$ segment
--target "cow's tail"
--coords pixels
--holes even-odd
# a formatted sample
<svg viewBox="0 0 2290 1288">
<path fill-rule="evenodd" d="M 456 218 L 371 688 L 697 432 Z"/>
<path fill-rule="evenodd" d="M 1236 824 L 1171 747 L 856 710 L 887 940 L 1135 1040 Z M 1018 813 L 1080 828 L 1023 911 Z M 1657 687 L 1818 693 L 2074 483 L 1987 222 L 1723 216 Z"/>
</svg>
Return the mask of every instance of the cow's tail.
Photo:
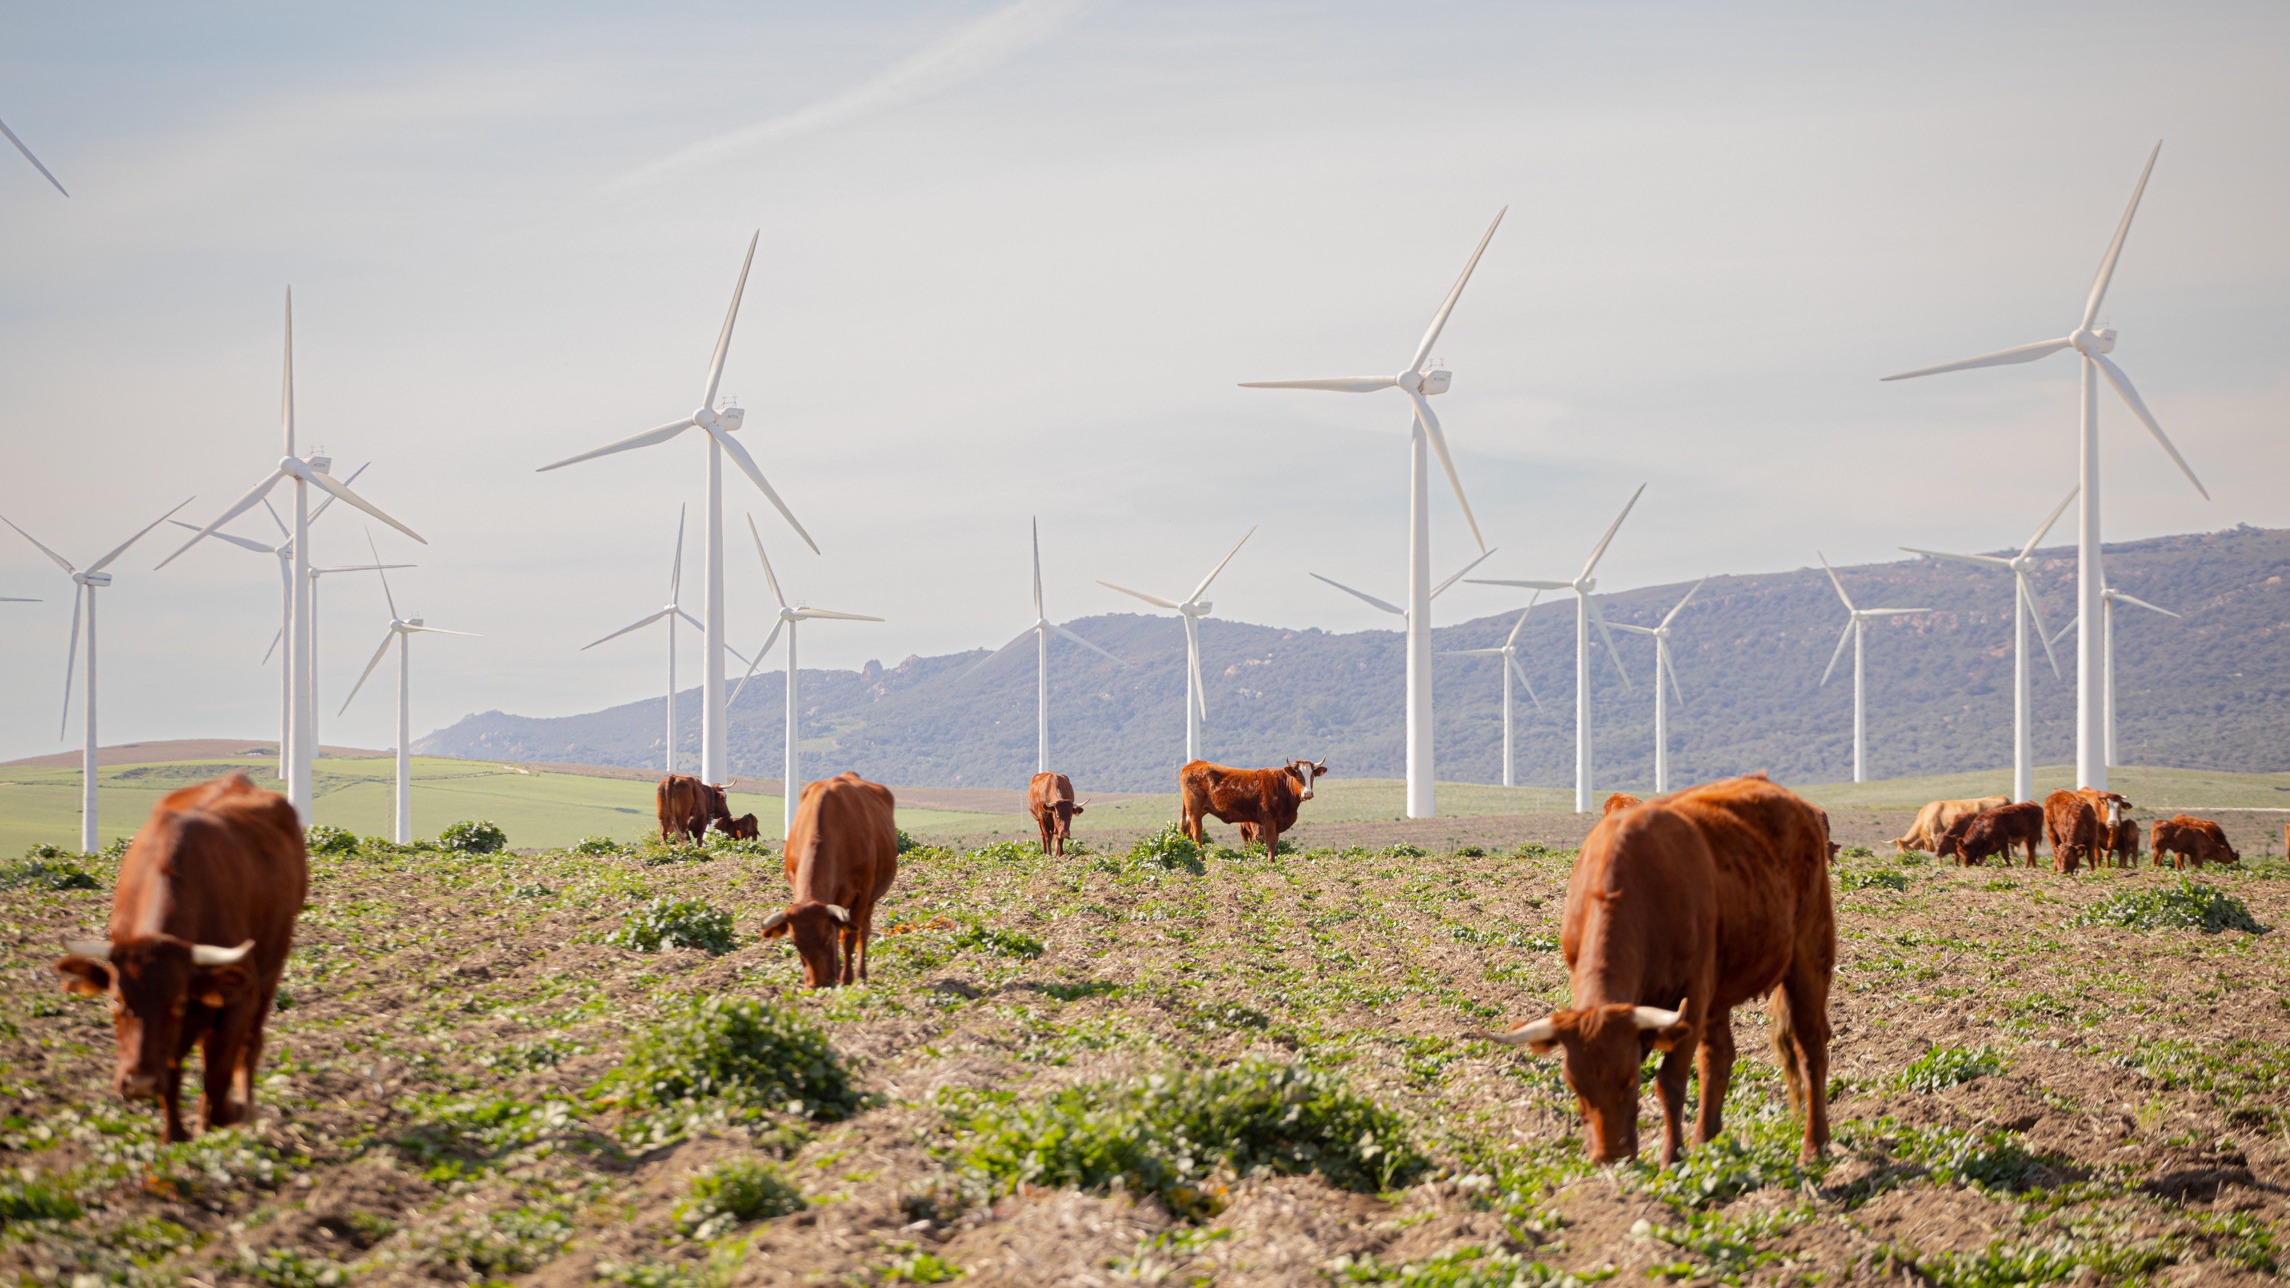
<svg viewBox="0 0 2290 1288">
<path fill-rule="evenodd" d="M 1798 1035 L 1794 1028 L 1788 987 L 1785 983 L 1772 990 L 1768 997 L 1769 1033 L 1774 1066 L 1781 1072 L 1784 1081 L 1788 1106 L 1793 1114 L 1803 1116 L 1809 1110 L 1801 1062 Z"/>
</svg>

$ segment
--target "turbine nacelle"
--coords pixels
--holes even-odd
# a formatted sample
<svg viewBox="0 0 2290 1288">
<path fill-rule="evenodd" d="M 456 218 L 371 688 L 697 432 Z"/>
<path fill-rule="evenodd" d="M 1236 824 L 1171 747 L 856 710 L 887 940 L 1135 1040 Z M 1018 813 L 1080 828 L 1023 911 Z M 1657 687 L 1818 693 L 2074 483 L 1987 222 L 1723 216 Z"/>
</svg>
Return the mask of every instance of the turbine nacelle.
<svg viewBox="0 0 2290 1288">
<path fill-rule="evenodd" d="M 703 408 L 693 413 L 692 420 L 703 429 L 715 429 L 724 432 L 737 432 L 744 422 L 744 410 L 736 405 L 717 409 Z"/>
<path fill-rule="evenodd" d="M 77 584 L 93 587 L 104 587 L 112 584 L 112 575 L 106 572 L 77 572 L 72 575 L 72 580 Z"/>
<path fill-rule="evenodd" d="M 1446 369 L 1435 368 L 1426 372 L 1412 370 L 1402 371 L 1393 377 L 1392 384 L 1405 392 L 1427 396 L 1434 396 L 1448 392 L 1451 387 L 1452 373 Z"/>
<path fill-rule="evenodd" d="M 2118 334 L 2112 327 L 2103 327 L 2096 330 L 2086 327 L 2079 327 L 2068 339 L 2069 346 L 2083 356 L 2105 355 L 2113 351 Z"/>
</svg>

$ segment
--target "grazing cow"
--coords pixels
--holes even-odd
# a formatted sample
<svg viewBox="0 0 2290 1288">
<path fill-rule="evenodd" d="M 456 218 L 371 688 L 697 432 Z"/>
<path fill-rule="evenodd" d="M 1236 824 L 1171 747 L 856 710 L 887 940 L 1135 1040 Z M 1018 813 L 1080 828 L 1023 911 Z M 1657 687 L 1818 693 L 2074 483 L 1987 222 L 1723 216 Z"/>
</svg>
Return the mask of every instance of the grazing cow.
<svg viewBox="0 0 2290 1288">
<path fill-rule="evenodd" d="M 1077 803 L 1071 779 L 1066 774 L 1044 771 L 1033 776 L 1029 785 L 1029 809 L 1038 826 L 1043 854 L 1064 857 L 1066 841 L 1070 838 L 1072 817 L 1084 812 L 1085 802 Z"/>
<path fill-rule="evenodd" d="M 303 832 L 294 808 L 280 795 L 259 789 L 241 773 L 175 791 L 160 800 L 122 858 L 106 938 L 69 941 L 69 954 L 53 964 L 69 992 L 110 997 L 115 1029 L 115 1090 L 128 1099 L 156 1097 L 162 1104 L 164 1142 L 187 1140 L 181 1109 L 182 1062 L 194 1045 L 203 1045 L 202 1128 L 227 1126 L 249 1118 L 267 1019 L 307 891 L 307 859 Z"/>
<path fill-rule="evenodd" d="M 2174 856 L 2176 868 L 2183 869 L 2191 862 L 2198 868 L 2212 863 L 2239 864 L 2240 855 L 2227 841 L 2222 829 L 2214 821 L 2181 814 L 2168 819 L 2158 820 L 2152 825 L 2151 844 L 2154 865 L 2161 867 L 2166 851 Z"/>
<path fill-rule="evenodd" d="M 2020 802 L 1989 809 L 1957 819 L 1942 837 L 1935 852 L 1940 857 L 1956 857 L 1961 866 L 1978 866 L 1990 857 L 2001 855 L 2006 866 L 2011 866 L 2013 846 L 2025 846 L 2027 866 L 2036 866 L 2036 846 L 2044 839 L 2044 808 L 2034 802 Z"/>
<path fill-rule="evenodd" d="M 1277 769 L 1234 769 L 1199 760 L 1186 763 L 1179 772 L 1183 833 L 1197 843 L 1205 841 L 1205 817 L 1239 825 L 1243 843 L 1262 840 L 1269 854 L 1275 852 L 1280 834 L 1295 826 L 1301 802 L 1313 799 L 1315 778 L 1326 774 L 1326 763 L 1299 759 Z"/>
<path fill-rule="evenodd" d="M 756 815 L 751 813 L 733 818 L 726 818 L 718 822 L 720 829 L 735 840 L 757 840 L 760 836 L 760 826 Z"/>
<path fill-rule="evenodd" d="M 1826 862 L 1828 837 L 1818 809 L 1786 789 L 1755 775 L 1698 786 L 1604 818 L 1591 830 L 1573 870 L 1560 943 L 1570 967 L 1573 1007 L 1488 1038 L 1543 1054 L 1560 1049 L 1563 1075 L 1578 1097 L 1594 1162 L 1636 1156 L 1640 1067 L 1649 1049 L 1667 1052 L 1655 1077 L 1664 1115 L 1663 1162 L 1673 1162 L 1683 1146 L 1682 1116 L 1689 1061 L 1697 1059 L 1701 1090 L 1695 1141 L 1705 1144 L 1722 1129 L 1722 1105 L 1735 1056 L 1731 1009 L 1770 992 L 1771 1040 L 1793 1107 L 1806 1115 L 1802 1155 L 1809 1161 L 1827 1147 L 1828 994 L 1837 951 Z"/>
<path fill-rule="evenodd" d="M 728 803 L 723 785 L 709 784 L 692 775 L 671 774 L 661 779 L 656 789 L 656 809 L 662 843 L 700 843 L 711 825 L 729 822 Z"/>
<path fill-rule="evenodd" d="M 2102 833 L 2102 824 L 2091 800 L 2078 792 L 2061 789 L 2048 794 L 2043 804 L 2046 833 L 2053 852 L 2055 870 L 2063 874 L 2076 872 L 2079 863 L 2097 863 L 2097 849 L 2112 833 Z"/>
<path fill-rule="evenodd" d="M 887 787 L 847 773 L 805 784 L 786 843 L 784 859 L 792 902 L 766 919 L 761 929 L 764 939 L 791 936 L 803 963 L 807 988 L 847 985 L 867 977 L 867 949 L 874 906 L 892 884 L 898 871 L 894 797 Z"/>
<path fill-rule="evenodd" d="M 1601 813 L 1603 817 L 1642 803 L 1641 798 L 1631 794 L 1620 792 L 1614 792 L 1603 802 Z"/>
<path fill-rule="evenodd" d="M 1899 851 L 1918 850 L 1937 854 L 1939 840 L 1958 819 L 2011 803 L 2005 795 L 1988 797 L 1933 801 L 1922 807 L 1908 831 L 1894 841 Z"/>
</svg>

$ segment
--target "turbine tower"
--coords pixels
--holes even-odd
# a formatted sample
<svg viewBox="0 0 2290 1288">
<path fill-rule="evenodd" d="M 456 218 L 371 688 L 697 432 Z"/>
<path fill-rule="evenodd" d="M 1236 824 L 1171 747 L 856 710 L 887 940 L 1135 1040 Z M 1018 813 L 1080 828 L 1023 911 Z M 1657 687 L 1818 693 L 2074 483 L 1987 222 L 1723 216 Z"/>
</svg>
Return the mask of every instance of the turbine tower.
<svg viewBox="0 0 2290 1288">
<path fill-rule="evenodd" d="M 1961 370 L 2030 362 L 2071 347 L 2081 358 L 2079 443 L 2081 504 L 2078 534 L 2077 620 L 2078 624 L 2076 768 L 2078 788 L 2106 789 L 2108 782 L 2104 744 L 2105 705 L 2101 629 L 2105 580 L 2102 562 L 2097 379 L 2101 374 L 2206 501 L 2208 493 L 2156 420 L 2122 369 L 2108 357 L 2118 335 L 2111 327 L 2094 328 L 2114 270 L 2162 143 L 2157 141 L 2094 279 L 2077 327 L 2067 337 L 2026 344 L 1961 361 L 1905 372 L 1883 379 L 1898 380 Z"/>
<path fill-rule="evenodd" d="M 725 690 L 725 657 L 730 653 L 725 599 L 722 489 L 724 456 L 730 457 L 816 554 L 818 547 L 765 477 L 747 450 L 731 435 L 742 426 L 745 411 L 735 406 L 717 408 L 715 404 L 734 326 L 760 230 L 752 236 L 712 357 L 700 406 L 686 417 L 538 468 L 541 473 L 583 461 L 669 441 L 697 426 L 708 436 L 707 473 L 707 519 L 704 534 L 705 605 L 701 755 L 700 778 L 713 784 L 729 777 Z"/>
<path fill-rule="evenodd" d="M 1655 753 L 1654 758 L 1655 794 L 1666 794 L 1669 790 L 1669 741 L 1663 680 L 1667 676 L 1670 691 L 1675 692 L 1682 705 L 1686 700 L 1671 661 L 1669 642 L 1672 624 L 1705 582 L 1706 577 L 1697 582 L 1657 626 L 1651 628 L 1626 624 L 1615 624 L 1616 629 L 1653 638 L 1656 652 L 1655 681 Z"/>
<path fill-rule="evenodd" d="M 1487 549 L 1467 501 L 1439 421 L 1427 399 L 1450 389 L 1451 373 L 1432 362 L 1432 350 L 1474 269 L 1508 209 L 1504 207 L 1495 217 L 1429 325 L 1407 366 L 1395 375 L 1244 383 L 1243 387 L 1308 389 L 1364 394 L 1394 387 L 1408 395 L 1413 411 L 1410 441 L 1410 519 L 1408 549 L 1408 610 L 1406 618 L 1406 813 L 1411 818 L 1435 816 L 1430 598 L 1429 486 L 1426 447 L 1435 452 L 1480 551 Z"/>
<path fill-rule="evenodd" d="M 81 851 L 92 852 L 98 848 L 97 822 L 98 744 L 97 625 L 96 590 L 111 584 L 112 576 L 104 570 L 139 539 L 191 502 L 189 498 L 83 569 L 79 569 L 6 518 L 0 518 L 59 566 L 74 582 L 74 611 L 65 682 L 65 697 L 59 739 L 68 731 L 72 673 L 80 653 L 80 627 L 84 611 L 86 627 L 86 659 L 85 676 Z"/>
<path fill-rule="evenodd" d="M 4 122 L 0 120 L 0 135 L 4 135 L 29 162 L 62 194 L 68 198 L 69 194 L 61 183 Z"/>
<path fill-rule="evenodd" d="M 680 582 L 684 536 L 685 507 L 680 507 L 675 559 L 672 565 L 669 600 L 666 606 L 628 625 L 582 647 L 582 651 L 664 620 L 668 623 L 667 640 L 667 700 L 665 738 L 665 774 L 676 774 L 677 724 L 675 708 L 676 692 L 676 624 L 679 619 L 698 627 L 702 624 L 680 608 Z"/>
<path fill-rule="evenodd" d="M 1179 602 L 1100 580 L 1099 584 L 1162 608 L 1178 612 L 1182 618 L 1187 649 L 1186 762 L 1202 759 L 1201 721 L 1205 716 L 1205 689 L 1202 679 L 1197 621 L 1211 612 L 1213 604 L 1199 598 L 1257 528 L 1254 524 L 1201 581 L 1186 600 Z"/>
<path fill-rule="evenodd" d="M 2108 586 L 2103 591 L 2103 608 L 2102 621 L 2104 664 L 2103 668 L 2105 751 L 2110 767 L 2119 763 L 2116 735 L 2116 702 L 2113 617 L 2116 603 L 2123 602 L 2175 619 L 2182 619 L 2182 614 L 2158 606 Z M 2054 642 L 2076 629 L 2076 622 L 2071 618 L 2050 641 Z"/>
<path fill-rule="evenodd" d="M 1503 658 L 1502 735 L 1502 786 L 1515 787 L 1512 726 L 1514 701 L 1511 687 L 1514 675 L 1532 700 L 1539 714 L 1544 708 L 1518 660 L 1517 640 L 1539 594 L 1522 610 L 1502 647 L 1450 651 L 1448 656 L 1495 656 Z"/>
<path fill-rule="evenodd" d="M 412 564 L 376 564 L 312 567 L 309 571 L 310 609 L 306 647 L 310 659 L 310 701 L 315 705 L 318 700 L 317 670 L 319 622 L 318 591 L 321 578 L 328 575 L 356 572 L 412 568 Z M 310 727 L 311 749 L 314 758 L 322 748 L 322 733 L 318 726 L 317 712 L 313 709 Z"/>
<path fill-rule="evenodd" d="M 1824 556 L 1817 553 L 1826 574 L 1850 615 L 1830 663 L 1821 680 L 1824 687 L 1833 673 L 1848 641 L 1852 643 L 1854 659 L 1853 779 L 1856 784 L 1865 781 L 1865 684 L 1863 631 L 1866 622 L 1877 618 L 1931 612 L 1930 608 L 1886 608 L 1858 609 L 1852 602 Z"/>
<path fill-rule="evenodd" d="M 159 564 L 162 568 L 223 525 L 263 500 L 279 482 L 290 479 L 295 483 L 291 533 L 293 577 L 287 664 L 292 678 L 290 701 L 294 716 L 290 749 L 282 749 L 282 770 L 291 800 L 306 827 L 312 820 L 316 717 L 313 662 L 307 642 L 311 637 L 312 600 L 309 556 L 310 490 L 313 486 L 362 510 L 424 545 L 426 540 L 352 491 L 345 483 L 330 477 L 331 458 L 315 452 L 306 457 L 296 456 L 291 291 L 286 294 L 282 419 L 284 454 L 272 472 Z"/>
<path fill-rule="evenodd" d="M 2033 801 L 2032 702 L 2028 629 L 2030 618 L 2057 679 L 2061 672 L 2029 578 L 2037 562 L 2032 553 L 2078 494 L 2072 489 L 2014 557 L 1951 553 L 1908 547 L 1902 549 L 1927 557 L 2011 571 L 2014 578 L 2014 761 L 2013 800 Z"/>
<path fill-rule="evenodd" d="M 402 846 L 412 841 L 410 794 L 410 635 L 417 633 L 437 633 L 474 637 L 474 633 L 427 626 L 421 617 L 401 618 L 387 583 L 386 573 L 376 564 L 392 618 L 383 639 L 337 714 L 343 713 L 382 660 L 393 642 L 398 646 L 397 734 L 395 763 L 394 842 Z"/>
<path fill-rule="evenodd" d="M 883 618 L 804 606 L 790 606 L 780 588 L 751 515 L 746 520 L 768 584 L 779 607 L 778 620 L 748 666 L 739 686 L 742 690 L 784 628 L 787 637 L 786 658 L 783 775 L 783 838 L 791 831 L 802 784 L 798 765 L 798 680 L 797 627 L 804 621 L 818 619 L 881 622 Z"/>
<path fill-rule="evenodd" d="M 1033 598 L 1036 620 L 1006 644 L 970 669 L 962 678 L 967 679 L 1031 636 L 1035 637 L 1037 645 L 1037 753 L 1036 774 L 1050 770 L 1048 708 L 1048 637 L 1053 632 L 1120 665 L 1127 665 L 1107 651 L 1048 619 L 1044 606 L 1037 517 L 1033 526 Z"/>
<path fill-rule="evenodd" d="M 1471 579 L 1473 583 L 1539 590 L 1572 590 L 1578 603 L 1575 642 L 1577 690 L 1576 813 L 1591 813 L 1593 806 L 1592 710 L 1591 706 L 1589 629 L 1594 622 L 1627 693 L 1632 687 L 1602 613 L 1591 596 L 1596 586 L 1594 570 L 1647 485 L 1642 483 L 1590 554 L 1580 575 L 1568 581 Z"/>
<path fill-rule="evenodd" d="M 1381 598 L 1366 593 L 1317 573 L 1308 573 L 1314 578 L 1362 601 L 1379 610 L 1403 618 L 1403 625 L 1408 619 L 1408 611 Z M 1490 549 L 1431 589 L 1427 600 L 1434 600 L 1449 587 L 1497 551 Z"/>
</svg>

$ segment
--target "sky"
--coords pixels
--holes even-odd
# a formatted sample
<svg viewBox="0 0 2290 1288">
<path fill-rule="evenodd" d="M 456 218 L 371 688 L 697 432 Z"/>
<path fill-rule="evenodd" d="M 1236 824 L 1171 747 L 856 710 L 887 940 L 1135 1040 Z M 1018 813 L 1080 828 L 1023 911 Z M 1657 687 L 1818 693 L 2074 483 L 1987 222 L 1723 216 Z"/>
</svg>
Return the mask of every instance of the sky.
<svg viewBox="0 0 2290 1288">
<path fill-rule="evenodd" d="M 1252 524 L 1258 529 L 1211 594 L 1221 617 L 1334 630 L 1384 629 L 1389 618 L 1305 576 L 1316 571 L 1393 600 L 1404 592 L 1408 434 L 1404 397 L 1239 389 L 1242 381 L 1397 371 L 1496 211 L 1509 210 L 1435 351 L 1455 380 L 1437 404 L 1496 577 L 1570 577 L 1634 487 L 1649 486 L 1598 573 L 1608 588 L 1901 556 L 1897 546 L 2015 547 L 2076 481 L 2073 358 L 1887 385 L 1878 376 L 2067 333 L 2150 147 L 2165 143 L 2105 307 L 2122 364 L 2211 492 L 2201 498 L 2110 394 L 2101 407 L 2107 537 L 2289 524 L 2290 300 L 2290 7 L 2261 4 L 1152 4 L 1099 0 L 837 4 L 42 4 L 0 0 L 0 115 L 72 192 L 0 152 L 0 513 L 75 562 L 95 557 L 178 503 L 204 523 L 277 461 L 283 296 L 293 287 L 299 433 L 426 546 L 338 506 L 315 529 L 320 563 L 366 562 L 369 526 L 401 609 L 483 638 L 425 637 L 414 653 L 415 736 L 476 711 L 569 714 L 660 692 L 663 643 L 648 634 L 580 648 L 664 603 L 680 506 L 703 503 L 705 450 L 697 436 L 544 474 L 535 467 L 690 413 L 750 235 L 762 234 L 721 387 L 747 411 L 740 438 L 821 546 L 814 556 L 739 475 L 725 484 L 733 641 L 745 652 L 769 630 L 772 608 L 742 517 L 752 512 L 792 597 L 888 620 L 808 629 L 806 667 L 997 646 L 1029 622 L 1028 520 L 1038 515 L 1053 619 L 1140 608 L 1096 579 L 1181 595 Z M 101 599 L 102 741 L 274 734 L 278 577 L 268 556 L 209 542 L 154 572 L 174 543 L 155 532 L 117 562 Z M 0 605 L 0 759 L 77 747 L 79 711 L 59 738 L 72 586 L 31 544 L 0 528 L 0 592 L 44 602 Z M 343 575 L 322 591 L 319 696 L 325 742 L 384 748 L 396 740 L 390 671 L 335 714 L 390 620 L 371 575 Z M 1432 495 L 1435 576 L 1478 553 L 1436 470 Z M 1512 592 L 1461 585 L 1440 600 L 1443 621 L 1502 612 Z M 686 540 L 685 602 L 697 611 L 701 536 Z"/>
</svg>

